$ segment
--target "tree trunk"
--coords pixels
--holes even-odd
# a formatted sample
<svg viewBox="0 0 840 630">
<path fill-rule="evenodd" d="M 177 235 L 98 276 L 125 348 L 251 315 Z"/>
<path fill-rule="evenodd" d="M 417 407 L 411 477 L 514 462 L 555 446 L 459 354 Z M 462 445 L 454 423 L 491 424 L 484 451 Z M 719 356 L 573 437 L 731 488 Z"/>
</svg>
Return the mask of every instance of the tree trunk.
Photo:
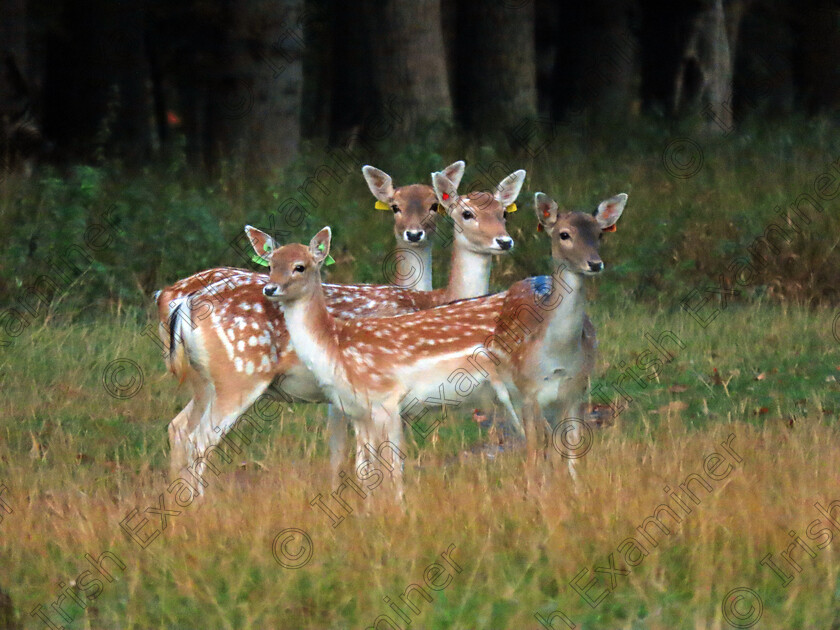
<svg viewBox="0 0 840 630">
<path fill-rule="evenodd" d="M 536 85 L 534 4 L 533 0 L 511 2 L 476 0 L 461 0 L 458 7 L 455 74 L 458 87 L 456 102 L 462 124 L 473 133 L 480 135 L 493 135 L 510 130 L 526 119 L 535 117 L 537 105 Z"/>
<path fill-rule="evenodd" d="M 377 95 L 381 106 L 379 112 L 393 112 L 393 127 L 401 136 L 412 138 L 430 124 L 442 122 L 447 123 L 452 121 L 452 101 L 448 82 L 446 58 L 441 20 L 441 0 L 387 0 L 369 5 L 368 16 L 375 52 L 371 59 Z"/>
<path fill-rule="evenodd" d="M 300 0 L 248 0 L 240 3 L 226 2 L 222 17 L 227 20 L 228 27 L 218 48 L 217 71 L 211 70 L 207 100 L 207 149 L 212 161 L 224 158 L 241 158 L 248 165 L 267 169 L 285 164 L 296 156 L 299 148 L 302 81 L 302 66 L 303 36 L 299 21 L 302 4 Z"/>
<path fill-rule="evenodd" d="M 674 111 L 678 113 L 694 113 L 699 111 L 705 120 L 704 129 L 713 134 L 729 134 L 734 128 L 734 112 L 732 104 L 734 57 L 741 21 L 750 0 L 734 0 L 728 3 L 725 11 L 723 0 L 711 0 L 705 4 L 692 20 L 674 86 Z"/>
</svg>

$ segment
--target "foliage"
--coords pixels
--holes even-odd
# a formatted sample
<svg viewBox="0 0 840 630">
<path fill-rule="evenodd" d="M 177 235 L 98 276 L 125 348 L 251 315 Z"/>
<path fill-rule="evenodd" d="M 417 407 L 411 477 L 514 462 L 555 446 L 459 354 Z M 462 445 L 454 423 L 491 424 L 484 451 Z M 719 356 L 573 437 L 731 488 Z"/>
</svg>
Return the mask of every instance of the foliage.
<svg viewBox="0 0 840 630">
<path fill-rule="evenodd" d="M 741 301 L 769 295 L 774 299 L 837 303 L 833 270 L 840 266 L 840 252 L 826 235 L 840 233 L 840 217 L 827 201 L 809 225 L 769 258 L 753 279 L 739 285 L 727 269 L 772 224 L 787 227 L 774 208 L 787 208 L 803 193 L 813 194 L 816 176 L 831 171 L 840 156 L 840 143 L 828 120 L 801 120 L 772 133 L 746 124 L 742 134 L 725 139 L 694 139 L 702 154 L 702 167 L 690 178 L 674 177 L 663 164 L 665 148 L 685 131 L 650 128 L 580 137 L 560 127 L 548 134 L 547 148 L 533 158 L 521 147 L 508 148 L 466 144 L 456 137 L 435 152 L 420 145 L 383 144 L 374 155 L 355 150 L 355 162 L 344 156 L 341 168 L 330 153 L 311 145 L 299 159 L 270 178 L 252 178 L 241 164 L 226 163 L 214 178 L 196 174 L 177 159 L 167 166 L 133 171 L 117 164 L 77 167 L 64 171 L 46 167 L 29 180 L 11 178 L 0 186 L 0 228 L 7 244 L 0 253 L 0 286 L 5 307 L 14 303 L 74 245 L 85 247 L 85 232 L 107 212 L 115 226 L 108 246 L 91 253 L 93 262 L 71 289 L 53 293 L 70 314 L 89 307 L 147 305 L 152 292 L 200 269 L 224 265 L 245 266 L 244 258 L 232 245 L 246 223 L 275 230 L 287 239 L 306 240 L 323 224 L 333 224 L 338 265 L 330 271 L 336 281 L 386 282 L 379 264 L 393 243 L 389 218 L 372 210 L 372 200 L 357 167 L 370 162 L 391 173 L 397 185 L 428 180 L 429 173 L 460 157 L 469 165 L 462 186 L 489 189 L 508 172 L 525 167 L 530 175 L 520 199 L 520 212 L 510 217 L 509 227 L 518 244 L 513 254 L 495 265 L 493 287 L 500 288 L 519 278 L 549 270 L 548 240 L 534 231 L 532 196 L 538 189 L 553 195 L 563 207 L 593 208 L 599 200 L 623 190 L 631 193 L 628 209 L 617 233 L 605 244 L 604 255 L 613 283 L 599 283 L 608 293 L 631 290 L 634 299 L 656 303 L 687 288 L 715 282 L 723 273 L 727 288 L 739 290 Z M 445 283 L 445 250 L 437 252 L 436 279 Z M 288 203 L 305 209 L 304 220 L 290 219 Z"/>
</svg>

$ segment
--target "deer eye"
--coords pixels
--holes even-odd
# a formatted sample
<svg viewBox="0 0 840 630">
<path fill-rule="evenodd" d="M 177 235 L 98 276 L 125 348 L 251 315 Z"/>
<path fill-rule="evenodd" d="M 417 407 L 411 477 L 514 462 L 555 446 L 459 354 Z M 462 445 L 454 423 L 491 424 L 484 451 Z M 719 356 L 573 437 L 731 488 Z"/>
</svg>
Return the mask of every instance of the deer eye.
<svg viewBox="0 0 840 630">
<path fill-rule="evenodd" d="M 299 264 L 294 267 L 293 271 L 297 273 L 303 273 L 306 269 L 304 265 Z"/>
<path fill-rule="evenodd" d="M 569 232 L 565 231 L 561 232 L 560 232 L 559 236 L 561 240 L 567 240 L 571 238 L 571 236 Z"/>
<path fill-rule="evenodd" d="M 438 203 L 433 203 L 430 208 L 430 212 L 432 213 L 437 212 L 439 207 Z"/>
<path fill-rule="evenodd" d="M 400 212 L 400 208 L 395 204 L 394 203 L 391 207 L 391 208 L 395 214 Z"/>
<path fill-rule="evenodd" d="M 462 214 L 463 219 L 468 220 L 475 218 L 475 216 L 473 212 L 469 210 L 465 210 Z"/>
</svg>

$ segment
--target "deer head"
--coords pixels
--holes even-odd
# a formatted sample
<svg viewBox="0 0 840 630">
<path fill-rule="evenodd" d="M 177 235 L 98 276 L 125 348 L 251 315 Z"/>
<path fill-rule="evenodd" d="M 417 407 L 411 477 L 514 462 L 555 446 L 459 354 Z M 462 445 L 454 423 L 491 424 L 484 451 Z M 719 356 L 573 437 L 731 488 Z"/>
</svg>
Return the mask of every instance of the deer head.
<svg viewBox="0 0 840 630">
<path fill-rule="evenodd" d="M 523 185 L 526 175 L 525 170 L 518 170 L 507 177 L 498 185 L 495 193 L 473 192 L 462 196 L 457 193 L 457 184 L 451 181 L 444 172 L 432 173 L 433 183 L 438 202 L 455 224 L 455 239 L 468 250 L 478 254 L 507 252 L 513 248 L 514 242 L 505 228 L 508 210 L 514 203 Z"/>
<path fill-rule="evenodd" d="M 605 266 L 599 254 L 600 240 L 605 232 L 615 231 L 615 225 L 624 210 L 628 197 L 624 192 L 600 203 L 596 210 L 591 214 L 574 211 L 559 212 L 557 203 L 546 194 L 539 192 L 535 196 L 535 211 L 540 224 L 548 233 L 551 238 L 552 256 L 555 261 L 567 263 L 571 272 L 587 275 L 595 275 L 604 270 Z"/>
<path fill-rule="evenodd" d="M 267 260 L 270 265 L 269 281 L 262 290 L 267 299 L 274 302 L 289 303 L 315 291 L 320 283 L 320 269 L 329 254 L 331 239 L 331 228 L 325 227 L 314 236 L 308 247 L 296 243 L 279 247 L 269 235 L 251 226 L 246 226 L 245 230 L 257 254 Z"/>
<path fill-rule="evenodd" d="M 366 165 L 361 169 L 371 192 L 378 201 L 377 207 L 391 210 L 394 215 L 394 230 L 396 238 L 407 246 L 420 247 L 428 247 L 436 228 L 435 218 L 438 210 L 438 202 L 433 189 L 427 185 L 417 184 L 401 187 L 395 189 L 391 177 L 386 173 L 372 166 Z M 464 161 L 457 161 L 449 166 L 443 171 L 457 187 L 463 175 L 465 166 Z"/>
</svg>

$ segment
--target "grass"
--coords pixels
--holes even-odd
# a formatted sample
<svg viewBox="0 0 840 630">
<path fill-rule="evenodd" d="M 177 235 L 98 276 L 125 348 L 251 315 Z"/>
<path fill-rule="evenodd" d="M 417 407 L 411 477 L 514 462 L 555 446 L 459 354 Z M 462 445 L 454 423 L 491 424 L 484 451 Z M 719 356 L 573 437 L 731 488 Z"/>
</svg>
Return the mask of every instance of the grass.
<svg viewBox="0 0 840 630">
<path fill-rule="evenodd" d="M 790 544 L 789 529 L 802 535 L 817 515 L 812 503 L 837 501 L 840 348 L 832 336 L 833 311 L 756 304 L 731 309 L 705 331 L 686 314 L 630 305 L 611 315 L 592 307 L 603 340 L 600 384 L 608 386 L 619 364 L 645 348 L 644 331 L 672 330 L 685 345 L 646 388 L 626 389 L 633 399 L 612 428 L 597 432 L 592 450 L 578 463 L 583 489 L 575 495 L 563 465 L 528 484 L 521 456 L 511 452 L 491 461 L 472 447 L 486 438 L 457 415 L 444 420 L 437 443 L 414 443 L 408 452 L 406 513 L 390 509 L 373 494 L 335 528 L 309 501 L 338 487 L 328 472 L 322 407 L 285 408 L 271 431 L 262 435 L 217 478 L 211 477 L 207 500 L 178 509 L 167 492 L 167 508 L 182 510 L 145 550 L 127 538 L 119 524 L 134 509 L 156 508 L 167 487 L 165 425 L 186 400 L 159 366 L 156 347 L 128 317 L 99 325 L 48 326 L 26 332 L 3 360 L 3 434 L 0 449 L 7 500 L 14 510 L 1 524 L 0 555 L 7 570 L 4 586 L 23 615 L 37 604 L 57 601 L 59 580 L 68 583 L 88 567 L 83 554 L 115 553 L 127 566 L 68 627 L 344 628 L 369 626 L 411 584 L 452 544 L 461 572 L 423 608 L 415 627 L 537 627 L 533 614 L 561 610 L 582 627 L 673 628 L 722 627 L 721 600 L 730 589 L 748 585 L 764 599 L 763 627 L 831 627 L 840 620 L 837 548 L 831 544 L 812 561 L 794 552 L 803 568 L 787 589 L 759 560 L 771 551 L 775 559 Z M 608 558 L 627 536 L 667 498 L 662 489 L 702 471 L 703 461 L 731 432 L 742 461 L 629 576 L 617 578 L 616 589 L 594 610 L 568 585 L 581 569 L 608 566 Z M 108 362 L 130 356 L 144 372 L 144 385 L 132 399 L 116 400 L 105 392 L 100 378 Z M 311 562 L 298 570 L 282 569 L 271 556 L 274 537 L 286 527 L 306 530 L 313 543 Z M 600 575 L 590 594 L 602 593 L 608 577 Z M 148 531 L 160 527 L 157 515 L 150 513 Z M 714 384 L 714 367 L 727 386 Z"/>
<path fill-rule="evenodd" d="M 210 184 L 152 173 L 122 179 L 106 171 L 57 174 L 47 187 L 12 181 L 0 194 L 0 223 L 12 235 L 1 275 L 8 288 L 25 287 L 48 250 L 81 234 L 86 209 L 114 201 L 123 220 L 118 252 L 108 249 L 49 313 L 42 312 L 0 353 L 0 485 L 12 513 L 0 512 L 0 582 L 25 627 L 40 627 L 29 611 L 56 601 L 60 591 L 90 567 L 84 556 L 110 551 L 124 563 L 85 609 L 66 605 L 75 628 L 369 628 L 380 614 L 400 621 L 383 597 L 400 604 L 399 596 L 436 562 L 446 570 L 412 619 L 411 628 L 540 628 L 535 616 L 561 611 L 580 628 L 730 628 L 729 620 L 747 613 L 746 599 L 732 609 L 730 590 L 751 588 L 762 600 L 761 628 L 840 628 L 840 568 L 837 539 L 820 536 L 815 505 L 840 500 L 836 477 L 840 462 L 840 344 L 836 337 L 836 200 L 748 282 L 722 281 L 741 295 L 697 304 L 776 217 L 774 206 L 791 203 L 840 157 L 836 138 L 817 122 L 796 130 L 716 141 L 702 140 L 704 166 L 693 178 L 673 178 L 662 167 L 663 135 L 593 140 L 592 144 L 557 141 L 534 161 L 512 156 L 503 162 L 529 169 L 529 186 L 581 206 L 626 189 L 631 199 L 618 230 L 603 246 L 608 273 L 591 285 L 591 315 L 600 333 L 600 356 L 594 384 L 616 402 L 623 382 L 626 407 L 612 427 L 595 432 L 592 448 L 577 466 L 582 488 L 575 494 L 562 461 L 529 474 L 517 451 L 487 457 L 487 435 L 458 413 L 445 419 L 434 441 L 411 438 L 407 449 L 405 510 L 394 509 L 377 490 L 366 500 L 345 494 L 354 510 L 336 527 L 309 502 L 338 488 L 329 472 L 323 406 L 283 406 L 273 425 L 208 483 L 207 499 L 176 505 L 169 486 L 166 425 L 189 399 L 163 369 L 157 346 L 142 332 L 153 316 L 143 309 L 149 289 L 210 264 L 238 262 L 225 244 L 246 221 L 266 225 L 258 219 L 319 165 L 308 156 L 273 183 L 243 182 L 233 172 Z M 290 237 L 303 239 L 327 221 L 339 225 L 333 280 L 381 281 L 375 242 L 392 242 L 386 214 L 376 214 L 359 178 L 347 178 Z M 634 567 L 619 549 L 669 496 L 666 491 L 703 472 L 704 460 L 729 437 L 741 461 L 708 492 L 696 491 L 701 502 L 663 533 Z M 524 196 L 511 223 L 516 253 L 494 266 L 494 287 L 549 269 L 545 237 L 534 233 L 530 205 Z M 369 160 L 405 181 L 448 162 L 438 154 L 417 150 Z M 273 555 L 275 536 L 289 528 L 304 530 L 312 541 L 311 560 L 299 569 L 282 568 Z M 107 367 L 118 359 L 130 359 L 142 372 L 143 384 L 130 399 L 113 398 L 102 384 Z M 651 347 L 648 337 L 670 333 L 673 360 L 627 373 Z M 143 550 L 119 526 L 126 516 L 135 527 L 144 516 L 161 534 Z M 501 154 L 481 146 L 462 152 L 468 163 L 467 185 Z M 197 234 L 165 233 L 156 249 L 146 235 L 161 228 L 189 230 L 197 207 L 214 220 Z M 817 554 L 793 548 L 802 572 L 792 571 L 780 555 L 793 543 L 792 530 Z M 593 609 L 570 584 L 585 569 L 577 584 L 596 579 L 588 595 L 606 597 Z M 50 245 L 38 249 L 30 269 L 26 245 L 38 224 Z M 787 587 L 761 560 L 767 555 L 794 577 Z M 162 495 L 171 514 L 164 530 L 156 510 Z M 612 590 L 607 572 L 611 555 L 619 574 Z M 440 557 L 450 546 L 460 573 Z M 165 215 L 166 200 L 190 212 Z M 705 328 L 680 305 L 685 302 L 698 312 Z M 179 256 L 155 261 L 171 245 Z M 436 265 L 437 285 L 445 278 L 445 265 Z M 285 549 L 292 555 L 302 540 L 295 537 Z M 62 225 L 62 207 L 75 218 Z"/>
</svg>

